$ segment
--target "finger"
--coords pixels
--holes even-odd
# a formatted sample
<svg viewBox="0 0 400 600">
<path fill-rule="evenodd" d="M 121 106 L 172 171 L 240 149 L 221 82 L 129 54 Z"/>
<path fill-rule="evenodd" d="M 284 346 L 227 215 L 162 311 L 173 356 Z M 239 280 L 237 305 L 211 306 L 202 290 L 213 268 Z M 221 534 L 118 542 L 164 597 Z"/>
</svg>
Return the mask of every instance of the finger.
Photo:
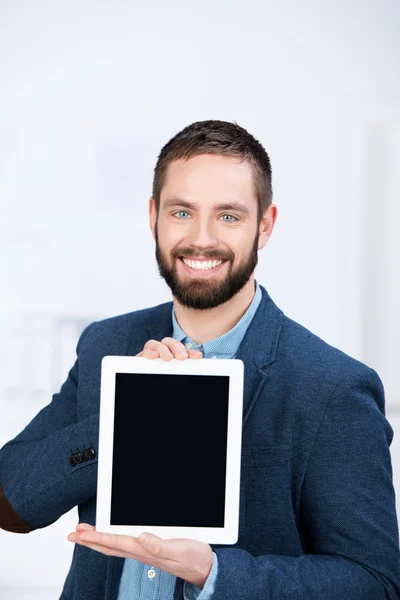
<svg viewBox="0 0 400 600">
<path fill-rule="evenodd" d="M 96 527 L 87 523 L 79 523 L 76 528 L 76 531 L 81 531 L 90 530 L 95 531 Z"/>
<path fill-rule="evenodd" d="M 143 357 L 152 359 L 157 358 L 159 357 L 159 353 L 156 350 L 146 349 L 136 355 L 136 357 Z"/>
<path fill-rule="evenodd" d="M 144 357 L 151 359 L 158 358 L 159 356 L 159 352 L 156 350 L 151 349 L 147 348 L 142 351 L 143 358 Z"/>
<path fill-rule="evenodd" d="M 117 549 L 92 542 L 86 542 L 82 540 L 73 540 L 68 537 L 69 541 L 72 541 L 82 546 L 84 546 L 93 550 L 109 556 L 119 557 L 124 558 L 132 558 L 132 554 L 119 549 Z"/>
<path fill-rule="evenodd" d="M 190 350 L 188 351 L 189 355 L 189 358 L 196 359 L 203 358 L 203 355 L 201 351 L 199 350 Z"/>
<path fill-rule="evenodd" d="M 141 562 L 145 564 L 150 564 L 163 570 L 171 569 L 170 573 L 176 566 L 176 561 L 168 559 L 157 559 L 154 555 L 147 551 L 140 545 L 140 551 L 135 553 L 130 550 L 128 551 L 123 549 L 92 542 L 76 539 L 78 540 L 73 540 L 68 537 L 69 541 L 72 541 L 80 545 L 101 553 L 108 556 L 133 559 Z"/>
<path fill-rule="evenodd" d="M 137 539 L 140 544 L 145 548 L 145 550 L 151 553 L 151 555 L 161 558 L 163 557 L 163 552 L 162 554 L 163 549 L 164 541 L 159 537 L 153 534 L 147 533 L 141 533 Z M 172 558 L 169 555 L 168 558 Z"/>
<path fill-rule="evenodd" d="M 112 548 L 116 550 L 121 550 L 129 552 L 139 552 L 144 550 L 135 537 L 126 535 L 99 532 L 92 529 L 89 529 L 84 531 L 71 533 L 68 537 L 71 541 L 75 541 L 79 543 L 87 543 L 100 545 L 106 547 Z"/>
<path fill-rule="evenodd" d="M 144 547 L 146 552 L 149 552 L 153 558 L 153 564 L 163 563 L 172 567 L 176 568 L 174 565 L 188 564 L 193 559 L 194 563 L 200 557 L 204 556 L 205 550 L 209 551 L 209 545 L 195 540 L 185 538 L 163 539 L 155 535 L 146 532 L 139 535 L 137 539 Z"/>
<path fill-rule="evenodd" d="M 163 360 L 170 360 L 174 358 L 174 355 L 166 345 L 159 341 L 154 340 L 150 340 L 144 345 L 144 350 L 148 350 L 148 349 L 157 351 L 159 355 L 159 357 Z"/>
<path fill-rule="evenodd" d="M 186 348 L 183 343 L 173 338 L 169 337 L 165 337 L 160 342 L 167 346 L 174 356 L 175 358 L 179 359 L 183 359 L 188 358 L 188 353 Z"/>
<path fill-rule="evenodd" d="M 188 540 L 183 538 L 165 540 L 153 534 L 147 532 L 140 534 L 137 540 L 152 557 L 156 557 L 158 560 L 170 563 L 182 562 L 183 558 L 192 548 L 192 540 Z M 196 546 L 199 542 L 195 542 Z"/>
<path fill-rule="evenodd" d="M 115 556 L 121 556 L 134 557 L 140 560 L 152 560 L 152 554 L 146 550 L 136 537 L 126 535 L 105 533 L 91 530 L 88 530 L 77 533 L 75 532 L 68 535 L 68 540 L 79 544 L 88 546 L 101 552 Z"/>
</svg>

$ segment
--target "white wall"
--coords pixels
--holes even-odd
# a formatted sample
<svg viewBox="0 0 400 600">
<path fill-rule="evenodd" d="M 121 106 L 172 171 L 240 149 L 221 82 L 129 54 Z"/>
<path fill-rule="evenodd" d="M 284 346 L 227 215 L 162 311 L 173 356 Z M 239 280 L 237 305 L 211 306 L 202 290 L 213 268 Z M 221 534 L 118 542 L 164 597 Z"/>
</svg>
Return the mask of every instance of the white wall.
<svg viewBox="0 0 400 600">
<path fill-rule="evenodd" d="M 400 128 L 399 4 L 391 0 L 274 2 L 222 0 L 218 2 L 105 2 L 89 0 L 77 4 L 2 0 L 0 4 L 0 359 L 0 446 L 20 431 L 59 387 L 74 359 L 74 349 L 79 333 L 88 321 L 153 305 L 170 299 L 170 292 L 158 275 L 146 213 L 154 165 L 162 145 L 188 123 L 211 118 L 236 121 L 261 140 L 272 158 L 274 194 L 280 212 L 274 234 L 260 255 L 256 276 L 282 310 L 333 345 L 379 369 L 387 390 L 387 416 L 395 430 L 392 452 L 397 486 L 400 490 L 400 446 L 395 435 L 400 422 L 400 399 L 396 383 L 399 333 L 399 226 Z M 78 520 L 74 510 L 50 527 L 24 537 L 0 531 L 2 597 L 22 598 L 57 596 L 69 566 L 73 546 L 65 539 Z"/>
</svg>

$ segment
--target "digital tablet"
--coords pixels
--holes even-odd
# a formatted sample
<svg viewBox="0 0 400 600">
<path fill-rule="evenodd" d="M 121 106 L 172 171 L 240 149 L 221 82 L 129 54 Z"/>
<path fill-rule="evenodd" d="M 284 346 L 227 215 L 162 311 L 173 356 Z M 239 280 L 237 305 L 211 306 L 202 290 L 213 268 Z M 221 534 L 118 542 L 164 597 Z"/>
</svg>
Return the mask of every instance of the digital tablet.
<svg viewBox="0 0 400 600">
<path fill-rule="evenodd" d="M 173 359 L 167 361 L 142 357 L 107 356 L 102 359 L 96 521 L 96 529 L 103 532 L 127 534 L 137 537 L 142 531 L 153 533 L 164 539 L 173 538 L 188 538 L 215 544 L 236 544 L 238 537 L 244 366 L 240 359 Z"/>
</svg>

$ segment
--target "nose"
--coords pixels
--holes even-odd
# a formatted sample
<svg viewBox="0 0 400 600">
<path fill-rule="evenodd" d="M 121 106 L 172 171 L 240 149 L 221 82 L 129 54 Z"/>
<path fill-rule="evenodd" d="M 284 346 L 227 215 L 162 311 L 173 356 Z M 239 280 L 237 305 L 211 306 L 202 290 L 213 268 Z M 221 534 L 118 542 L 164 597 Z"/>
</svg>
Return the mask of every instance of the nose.
<svg viewBox="0 0 400 600">
<path fill-rule="evenodd" d="M 190 245 L 199 249 L 204 249 L 217 247 L 219 243 L 216 234 L 215 229 L 209 221 L 199 219 L 194 223 L 190 233 Z"/>
</svg>

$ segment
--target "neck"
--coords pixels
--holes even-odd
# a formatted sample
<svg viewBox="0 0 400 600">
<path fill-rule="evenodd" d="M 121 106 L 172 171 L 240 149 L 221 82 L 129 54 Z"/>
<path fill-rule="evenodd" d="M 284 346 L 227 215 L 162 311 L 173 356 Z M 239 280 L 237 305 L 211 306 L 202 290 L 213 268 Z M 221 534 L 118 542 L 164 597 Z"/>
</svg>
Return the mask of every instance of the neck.
<svg viewBox="0 0 400 600">
<path fill-rule="evenodd" d="M 243 288 L 233 297 L 228 301 L 223 304 L 211 309 L 203 310 L 194 309 L 186 307 L 180 304 L 175 297 L 173 299 L 176 318 L 182 330 L 197 344 L 203 344 L 219 337 L 231 330 L 242 317 L 250 306 L 255 294 L 255 289 L 254 274 L 252 274 L 249 280 Z"/>
</svg>

